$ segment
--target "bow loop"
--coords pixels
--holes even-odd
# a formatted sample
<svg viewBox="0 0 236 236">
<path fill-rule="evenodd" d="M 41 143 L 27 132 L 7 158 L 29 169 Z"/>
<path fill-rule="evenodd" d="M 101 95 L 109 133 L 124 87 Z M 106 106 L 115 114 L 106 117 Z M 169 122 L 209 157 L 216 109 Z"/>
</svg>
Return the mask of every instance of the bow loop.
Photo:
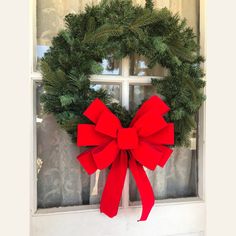
<svg viewBox="0 0 236 236">
<path fill-rule="evenodd" d="M 89 174 L 93 174 L 97 169 L 97 167 L 92 155 L 91 150 L 87 150 L 85 151 L 78 156 L 77 159 L 78 159 L 80 163 L 86 171 Z"/>
<path fill-rule="evenodd" d="M 118 155 L 119 151 L 116 141 L 113 140 L 113 141 L 103 145 L 101 145 L 97 147 L 92 150 L 92 154 L 94 161 L 96 164 L 97 168 L 101 170 L 108 167 L 110 165 L 111 165 Z"/>
<path fill-rule="evenodd" d="M 163 152 L 155 147 L 155 146 L 148 143 L 144 141 L 140 141 L 139 144 L 138 148 L 131 150 L 132 155 L 134 159 L 135 159 L 141 164 L 147 168 L 151 170 L 154 170 L 162 158 L 163 156 Z"/>
<path fill-rule="evenodd" d="M 102 112 L 106 112 L 104 111 L 110 112 L 110 111 L 106 106 L 100 99 L 96 98 L 83 113 L 84 115 L 85 116 L 94 123 L 98 123 L 97 122 Z"/>
<path fill-rule="evenodd" d="M 114 138 L 117 136 L 117 132 L 118 130 L 121 126 L 119 119 L 112 113 L 109 111 L 105 111 L 100 114 L 96 124 L 96 131 L 111 137 Z"/>
<path fill-rule="evenodd" d="M 151 135 L 159 131 L 167 126 L 167 123 L 157 110 L 152 110 L 142 114 L 142 116 L 134 122 L 132 127 L 135 127 L 138 131 L 139 136 L 144 137 L 150 136 Z"/>
<path fill-rule="evenodd" d="M 77 140 L 77 145 L 80 146 L 97 146 L 106 143 L 110 140 L 110 137 L 96 131 L 95 126 L 96 125 L 86 124 L 79 124 L 77 127 L 77 131 L 78 135 Z"/>
<path fill-rule="evenodd" d="M 146 141 L 152 143 L 152 144 L 163 145 L 174 145 L 174 124 L 172 123 L 167 123 L 167 125 L 162 129 L 158 132 L 151 135 L 145 138 Z"/>
<path fill-rule="evenodd" d="M 132 127 L 135 122 L 144 114 L 149 111 L 154 110 L 156 110 L 161 116 L 168 112 L 171 109 L 157 96 L 152 96 L 146 101 L 145 101 L 137 112 L 130 125 Z"/>
</svg>

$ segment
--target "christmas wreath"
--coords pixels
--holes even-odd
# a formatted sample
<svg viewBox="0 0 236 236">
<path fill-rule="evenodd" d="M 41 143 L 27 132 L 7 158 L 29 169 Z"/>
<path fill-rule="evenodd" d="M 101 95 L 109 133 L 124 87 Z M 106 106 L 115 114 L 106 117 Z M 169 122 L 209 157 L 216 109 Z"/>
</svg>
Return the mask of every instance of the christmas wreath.
<svg viewBox="0 0 236 236">
<path fill-rule="evenodd" d="M 79 147 L 84 146 L 91 148 L 79 154 L 77 158 L 88 174 L 92 174 L 99 169 L 110 169 L 104 189 L 101 197 L 100 210 L 111 218 L 117 214 L 127 169 L 132 173 L 141 197 L 143 208 L 140 220 L 146 220 L 154 204 L 155 200 L 152 188 L 145 171 L 144 167 L 153 170 L 158 166 L 164 167 L 172 152 L 169 146 L 179 146 L 188 145 L 190 133 L 195 125 L 195 116 L 204 99 L 202 88 L 206 85 L 202 79 L 203 75 L 200 64 L 204 60 L 199 54 L 199 49 L 196 37 L 191 28 L 187 27 L 185 20 L 181 20 L 178 15 L 174 15 L 165 8 L 160 10 L 153 9 L 152 1 L 147 0 L 145 7 L 133 6 L 131 0 L 105 0 L 96 6 L 88 6 L 82 14 L 70 14 L 65 17 L 66 27 L 53 39 L 51 47 L 42 60 L 41 66 L 43 77 L 44 92 L 41 98 L 46 112 L 53 113 L 59 123 L 72 137 Z M 135 54 L 146 56 L 150 69 L 158 63 L 168 69 L 168 75 L 161 80 L 152 79 L 152 85 L 161 96 L 164 101 L 157 96 L 152 96 L 141 104 L 137 110 L 127 110 L 117 103 L 113 103 L 112 98 L 106 90 L 95 90 L 90 84 L 89 77 L 93 74 L 98 74 L 102 71 L 101 61 L 111 55 L 118 60 Z"/>
<path fill-rule="evenodd" d="M 132 110 L 128 111 L 120 105 L 112 102 L 112 97 L 104 90 L 95 90 L 90 84 L 89 76 L 102 72 L 101 61 L 111 55 L 117 60 L 136 54 L 146 56 L 150 69 L 158 63 L 168 69 L 168 75 L 162 80 L 152 79 L 152 85 L 170 108 L 165 121 L 175 123 L 175 146 L 188 145 L 190 133 L 195 125 L 195 116 L 204 99 L 202 88 L 206 85 L 202 79 L 203 73 L 200 64 L 204 60 L 199 54 L 199 48 L 196 37 L 191 28 L 187 26 L 186 21 L 175 15 L 165 8 L 158 10 L 153 8 L 152 0 L 146 1 L 145 7 L 134 6 L 131 0 L 104 0 L 99 5 L 86 7 L 85 11 L 79 14 L 68 14 L 65 18 L 66 27 L 52 40 L 52 45 L 41 61 L 41 67 L 43 78 L 44 93 L 41 97 L 45 112 L 54 114 L 58 123 L 69 133 L 74 141 L 76 140 L 78 123 L 92 123 L 82 114 L 95 98 L 100 98 L 119 119 L 124 127 L 128 127 L 136 111 Z"/>
</svg>

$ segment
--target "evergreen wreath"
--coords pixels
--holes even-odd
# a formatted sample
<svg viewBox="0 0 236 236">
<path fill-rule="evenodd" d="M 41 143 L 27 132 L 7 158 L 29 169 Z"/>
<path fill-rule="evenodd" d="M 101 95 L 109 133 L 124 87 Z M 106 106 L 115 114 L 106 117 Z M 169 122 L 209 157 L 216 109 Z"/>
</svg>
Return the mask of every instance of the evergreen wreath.
<svg viewBox="0 0 236 236">
<path fill-rule="evenodd" d="M 166 118 L 167 122 L 174 122 L 175 128 L 175 146 L 185 146 L 189 145 L 190 134 L 195 125 L 196 114 L 205 98 L 202 89 L 206 83 L 201 79 L 204 75 L 200 65 L 204 60 L 199 54 L 199 45 L 192 29 L 177 14 L 173 14 L 166 8 L 158 10 L 153 8 L 152 0 L 146 0 L 146 7 L 134 6 L 131 0 L 104 0 L 97 6 L 87 6 L 84 12 L 79 14 L 68 14 L 65 18 L 66 27 L 52 40 L 52 45 L 41 61 L 41 68 L 43 79 L 44 92 L 41 97 L 45 113 L 53 113 L 57 121 L 71 136 L 75 142 L 78 123 L 89 123 L 83 113 L 95 98 L 100 98 L 120 120 L 124 128 L 128 126 L 136 110 L 128 111 L 120 105 L 112 102 L 111 96 L 103 89 L 96 91 L 90 84 L 89 77 L 93 74 L 99 74 L 102 69 L 101 63 L 103 59 L 112 54 L 115 59 L 119 60 L 127 56 L 134 54 L 146 56 L 150 69 L 158 63 L 168 69 L 168 76 L 161 80 L 152 79 L 152 85 L 171 109 Z"/>
</svg>

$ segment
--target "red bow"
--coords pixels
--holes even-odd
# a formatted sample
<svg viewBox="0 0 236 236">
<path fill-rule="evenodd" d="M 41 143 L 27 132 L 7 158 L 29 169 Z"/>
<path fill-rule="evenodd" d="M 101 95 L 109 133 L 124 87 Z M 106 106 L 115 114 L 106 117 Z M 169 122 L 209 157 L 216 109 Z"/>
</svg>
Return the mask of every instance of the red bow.
<svg viewBox="0 0 236 236">
<path fill-rule="evenodd" d="M 128 166 L 137 184 L 143 207 L 140 221 L 146 220 L 154 204 L 155 200 L 152 188 L 143 167 L 144 166 L 149 169 L 154 170 L 157 165 L 163 167 L 172 153 L 171 149 L 164 145 L 174 145 L 174 127 L 173 123 L 167 123 L 162 116 L 169 111 L 169 107 L 157 96 L 153 96 L 145 102 L 137 112 L 131 123 L 129 128 L 122 128 L 120 121 L 99 99 L 95 99 L 86 110 L 83 114 L 95 124 L 78 124 L 77 146 L 95 146 L 80 154 L 77 158 L 88 174 L 92 174 L 98 169 L 103 169 L 111 166 L 101 199 L 100 210 L 110 217 L 114 217 L 117 213 Z"/>
</svg>

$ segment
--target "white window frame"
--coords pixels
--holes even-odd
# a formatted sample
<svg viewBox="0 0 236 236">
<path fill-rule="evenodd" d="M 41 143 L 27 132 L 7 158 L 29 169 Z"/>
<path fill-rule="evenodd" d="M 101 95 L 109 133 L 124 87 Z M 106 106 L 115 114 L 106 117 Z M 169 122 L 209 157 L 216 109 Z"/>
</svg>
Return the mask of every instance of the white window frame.
<svg viewBox="0 0 236 236">
<path fill-rule="evenodd" d="M 32 22 L 31 26 L 32 40 L 31 38 L 32 46 L 32 50 L 31 72 L 32 96 L 32 125 L 31 129 L 32 131 L 31 136 L 32 140 L 31 161 L 31 213 L 33 217 L 61 213 L 79 212 L 90 211 L 98 212 L 99 205 L 88 205 L 68 207 L 64 207 L 41 209 L 37 209 L 37 177 L 36 162 L 37 156 L 36 133 L 36 126 L 35 119 L 36 115 L 35 86 L 35 82 L 39 82 L 42 81 L 42 76 L 39 72 L 35 72 L 36 58 L 36 0 L 31 0 L 32 8 Z M 193 209 L 197 210 L 205 208 L 204 178 L 205 172 L 205 166 L 204 162 L 205 158 L 205 123 L 205 103 L 201 108 L 199 114 L 199 121 L 198 128 L 199 132 L 198 149 L 198 197 L 190 197 L 173 199 L 159 200 L 155 202 L 155 207 L 166 206 L 166 209 L 171 206 L 179 206 L 185 208 L 186 204 L 192 204 Z M 149 85 L 151 82 L 151 78 L 161 79 L 163 77 L 145 76 L 133 76 L 129 75 L 129 57 L 122 59 L 122 68 L 121 75 L 93 75 L 90 79 L 92 83 L 99 83 L 103 82 L 111 84 L 118 83 L 121 85 L 121 95 L 122 106 L 129 108 L 129 85 Z M 129 210 L 129 208 L 140 208 L 142 205 L 130 205 L 129 198 L 129 172 L 128 170 L 122 195 L 122 204 L 120 208 L 125 210 Z M 204 0 L 200 0 L 200 36 L 201 54 L 204 55 Z"/>
</svg>

